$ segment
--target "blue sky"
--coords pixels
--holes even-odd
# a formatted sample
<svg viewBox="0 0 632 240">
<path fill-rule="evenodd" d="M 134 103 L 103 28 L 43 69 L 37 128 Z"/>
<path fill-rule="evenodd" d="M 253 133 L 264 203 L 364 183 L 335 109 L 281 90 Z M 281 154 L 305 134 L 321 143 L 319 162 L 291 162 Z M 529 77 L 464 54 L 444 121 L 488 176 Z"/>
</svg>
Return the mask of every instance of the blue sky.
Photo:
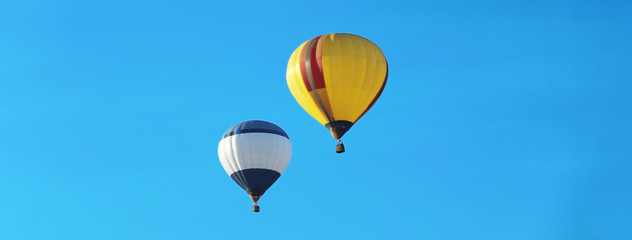
<svg viewBox="0 0 632 240">
<path fill-rule="evenodd" d="M 632 63 L 632 3 L 628 1 L 270 1 L 243 2 L 179 1 L 0 1 L 0 239 L 360 239 L 632 239 L 632 163 L 631 93 Z M 294 101 L 286 85 L 285 72 L 289 56 L 298 45 L 315 36 L 336 32 L 354 33 L 368 38 L 381 47 L 389 62 L 389 81 L 379 102 L 343 137 L 348 152 L 337 156 L 333 150 L 336 141 Z M 269 120 L 285 129 L 293 143 L 293 155 L 287 170 L 261 200 L 261 213 L 252 213 L 250 199 L 222 169 L 217 156 L 217 145 L 224 131 L 236 123 L 253 119 Z"/>
</svg>

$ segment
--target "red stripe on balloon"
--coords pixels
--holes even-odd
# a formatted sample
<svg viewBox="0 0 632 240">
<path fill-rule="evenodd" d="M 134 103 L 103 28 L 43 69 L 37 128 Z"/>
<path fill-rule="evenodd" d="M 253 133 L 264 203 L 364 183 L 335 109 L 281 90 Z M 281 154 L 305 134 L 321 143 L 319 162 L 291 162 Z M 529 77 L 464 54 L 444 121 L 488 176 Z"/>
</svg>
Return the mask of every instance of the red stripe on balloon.
<svg viewBox="0 0 632 240">
<path fill-rule="evenodd" d="M 300 51 L 300 64 L 301 76 L 305 86 L 306 87 L 308 92 L 312 91 L 311 85 L 310 85 L 308 76 L 305 62 L 306 58 L 307 51 L 309 51 L 308 47 L 312 44 L 310 44 L 313 39 L 312 39 L 305 43 L 303 47 Z"/>
<path fill-rule="evenodd" d="M 318 42 L 315 44 L 311 44 L 310 55 L 310 66 L 315 87 L 317 89 L 325 88 L 325 82 L 323 73 L 322 62 L 322 41 L 321 40 L 322 36 L 318 36 L 313 40 Z"/>
</svg>

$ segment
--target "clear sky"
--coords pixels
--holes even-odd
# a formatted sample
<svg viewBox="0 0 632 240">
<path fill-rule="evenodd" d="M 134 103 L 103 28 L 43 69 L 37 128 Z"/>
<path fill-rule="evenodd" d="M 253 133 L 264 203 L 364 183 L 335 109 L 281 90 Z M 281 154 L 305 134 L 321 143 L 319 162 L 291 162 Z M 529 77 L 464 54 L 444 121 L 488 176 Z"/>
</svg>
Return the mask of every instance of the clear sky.
<svg viewBox="0 0 632 240">
<path fill-rule="evenodd" d="M 0 2 L 0 239 L 14 240 L 319 239 L 632 239 L 632 92 L 632 1 L 464 1 L 442 0 L 418 1 L 155 1 L 42 1 L 4 0 Z M 380 101 L 343 138 L 348 152 L 339 155 L 334 152 L 335 142 L 326 130 L 294 101 L 286 84 L 285 73 L 289 56 L 300 43 L 318 35 L 337 32 L 355 33 L 370 39 L 381 47 L 389 62 L 389 80 Z M 222 169 L 216 151 L 223 132 L 236 123 L 253 119 L 268 120 L 285 129 L 293 143 L 293 155 L 287 170 L 260 201 L 261 213 L 251 213 L 251 199 Z"/>
</svg>

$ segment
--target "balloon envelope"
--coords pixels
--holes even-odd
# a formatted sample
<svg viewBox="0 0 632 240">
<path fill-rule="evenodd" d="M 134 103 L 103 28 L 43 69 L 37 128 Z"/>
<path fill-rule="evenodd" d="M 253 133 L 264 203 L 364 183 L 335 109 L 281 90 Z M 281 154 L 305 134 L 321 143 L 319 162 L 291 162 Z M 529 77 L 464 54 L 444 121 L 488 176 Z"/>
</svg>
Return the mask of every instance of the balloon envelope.
<svg viewBox="0 0 632 240">
<path fill-rule="evenodd" d="M 240 123 L 232 127 L 225 132 L 220 141 L 218 148 L 218 153 L 221 164 L 230 177 L 252 197 L 255 202 L 280 176 L 285 170 L 289 162 L 291 155 L 291 144 L 288 136 L 285 131 L 276 125 L 269 122 L 257 120 L 253 120 Z"/>
<path fill-rule="evenodd" d="M 335 139 L 340 139 L 374 104 L 380 96 L 385 86 L 387 80 L 388 70 L 386 59 L 379 47 L 367 39 L 357 35 L 341 33 L 334 33 L 320 36 L 311 39 L 302 44 L 293 52 L 288 63 L 287 72 L 287 84 L 292 94 L 300 105 L 315 119 L 329 129 Z"/>
</svg>

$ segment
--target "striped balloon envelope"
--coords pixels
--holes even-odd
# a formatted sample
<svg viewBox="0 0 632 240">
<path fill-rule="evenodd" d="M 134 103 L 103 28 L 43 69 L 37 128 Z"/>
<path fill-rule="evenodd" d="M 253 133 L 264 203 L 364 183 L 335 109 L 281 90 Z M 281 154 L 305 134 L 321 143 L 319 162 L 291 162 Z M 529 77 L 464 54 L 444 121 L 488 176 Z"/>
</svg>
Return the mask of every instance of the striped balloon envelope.
<svg viewBox="0 0 632 240">
<path fill-rule="evenodd" d="M 340 139 L 375 103 L 382 93 L 387 81 L 388 69 L 386 58 L 378 46 L 366 38 L 357 35 L 340 33 L 322 35 L 311 39 L 302 44 L 294 51 L 289 60 L 287 70 L 287 84 L 292 94 L 297 101 L 310 115 L 327 128 L 338 142 L 336 149 L 338 153 L 344 152 L 344 147 Z"/>
<path fill-rule="evenodd" d="M 281 175 L 285 170 L 291 157 L 291 144 L 288 136 L 285 131 L 273 123 L 257 120 L 253 120 L 240 123 L 232 127 L 225 132 L 220 141 L 218 148 L 218 153 L 221 164 L 230 177 L 249 194 L 254 203 L 253 211 L 258 212 L 259 208 L 257 202 L 260 198 L 272 185 Z"/>
</svg>

